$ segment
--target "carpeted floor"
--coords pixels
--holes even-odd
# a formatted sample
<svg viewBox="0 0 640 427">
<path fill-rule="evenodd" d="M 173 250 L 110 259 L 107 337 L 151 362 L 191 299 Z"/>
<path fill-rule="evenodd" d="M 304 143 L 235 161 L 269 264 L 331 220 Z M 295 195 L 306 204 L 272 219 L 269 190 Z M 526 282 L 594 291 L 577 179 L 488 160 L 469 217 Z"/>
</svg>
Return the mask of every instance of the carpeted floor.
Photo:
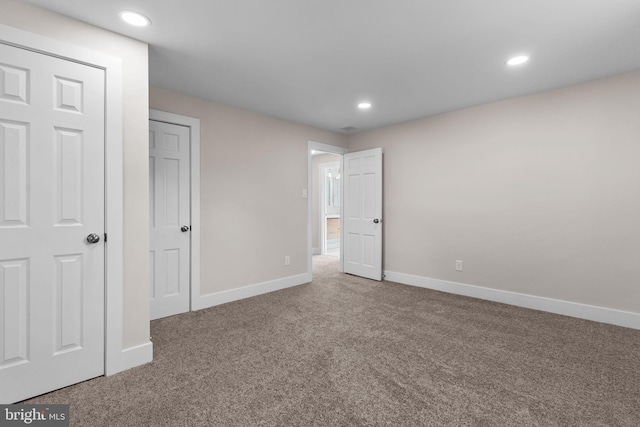
<svg viewBox="0 0 640 427">
<path fill-rule="evenodd" d="M 640 331 L 607 325 L 386 282 L 380 283 L 338 273 L 338 258 L 314 257 L 314 283 L 204 310 L 154 321 L 151 326 L 155 353 L 153 363 L 110 377 L 102 377 L 33 399 L 30 403 L 71 403 L 72 426 L 314 426 L 386 425 L 453 426 L 464 425 L 529 426 L 640 426 Z"/>
</svg>

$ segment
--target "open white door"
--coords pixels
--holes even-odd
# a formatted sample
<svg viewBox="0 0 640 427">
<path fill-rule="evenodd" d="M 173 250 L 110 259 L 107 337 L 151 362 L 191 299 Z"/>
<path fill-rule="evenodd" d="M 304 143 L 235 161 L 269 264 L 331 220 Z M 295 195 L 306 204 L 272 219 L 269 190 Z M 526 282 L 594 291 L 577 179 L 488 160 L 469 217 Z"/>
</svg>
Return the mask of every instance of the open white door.
<svg viewBox="0 0 640 427">
<path fill-rule="evenodd" d="M 150 316 L 152 320 L 190 311 L 190 305 L 190 157 L 190 142 L 189 127 L 150 120 L 149 124 L 150 134 L 149 144 L 150 220 Z"/>
<path fill-rule="evenodd" d="M 104 374 L 104 300 L 105 290 L 104 201 L 105 75 L 104 70 L 10 46 L 0 43 L 0 404 L 12 403 Z"/>
<path fill-rule="evenodd" d="M 345 154 L 343 163 L 344 173 L 344 216 L 343 220 L 344 238 L 344 272 L 376 280 L 382 280 L 382 148 L 361 151 Z"/>
</svg>

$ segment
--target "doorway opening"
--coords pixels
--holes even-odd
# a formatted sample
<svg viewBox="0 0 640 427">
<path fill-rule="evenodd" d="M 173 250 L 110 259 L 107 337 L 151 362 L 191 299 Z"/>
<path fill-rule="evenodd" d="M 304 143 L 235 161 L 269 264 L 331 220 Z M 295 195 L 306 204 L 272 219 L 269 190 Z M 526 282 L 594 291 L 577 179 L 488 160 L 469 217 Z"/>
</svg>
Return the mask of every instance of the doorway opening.
<svg viewBox="0 0 640 427">
<path fill-rule="evenodd" d="M 341 217 L 340 213 L 341 207 L 341 179 L 340 156 L 335 154 L 317 151 L 313 155 L 313 162 L 314 168 L 317 164 L 318 174 L 317 189 L 318 189 L 316 202 L 318 207 L 317 218 L 317 223 L 319 226 L 317 241 L 313 244 L 319 243 L 320 248 L 319 251 L 321 255 L 326 255 L 340 258 Z M 326 163 L 325 160 L 333 160 Z"/>
<path fill-rule="evenodd" d="M 340 175 L 339 183 L 340 215 L 340 232 L 339 271 L 375 280 L 382 280 L 382 166 L 383 154 L 382 147 L 354 152 L 350 152 L 345 148 L 308 141 L 308 186 L 303 192 L 304 196 L 308 196 L 308 281 L 313 281 L 313 255 L 328 257 L 318 250 L 314 252 L 313 239 L 313 205 L 318 189 L 314 190 L 313 158 L 316 151 L 339 155 Z"/>
<path fill-rule="evenodd" d="M 308 146 L 308 268 L 309 280 L 312 281 L 314 256 L 318 259 L 323 258 L 333 262 L 338 261 L 342 272 L 342 262 L 341 249 L 343 245 L 342 224 L 343 197 L 342 184 L 342 156 L 348 152 L 346 148 L 309 141 Z"/>
</svg>

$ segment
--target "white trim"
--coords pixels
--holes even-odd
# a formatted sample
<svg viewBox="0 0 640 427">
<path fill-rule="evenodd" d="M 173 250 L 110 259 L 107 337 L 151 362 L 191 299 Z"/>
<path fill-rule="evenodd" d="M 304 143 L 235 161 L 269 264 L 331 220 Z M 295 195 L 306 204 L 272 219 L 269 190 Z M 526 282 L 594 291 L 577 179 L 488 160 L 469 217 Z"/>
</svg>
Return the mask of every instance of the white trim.
<svg viewBox="0 0 640 427">
<path fill-rule="evenodd" d="M 190 127 L 190 163 L 191 175 L 190 180 L 191 202 L 191 221 L 190 276 L 190 304 L 191 310 L 195 310 L 200 296 L 200 277 L 201 273 L 200 244 L 201 240 L 200 213 L 200 119 L 151 109 L 149 111 L 149 119 L 162 122 Z"/>
<path fill-rule="evenodd" d="M 308 140 L 307 161 L 308 174 L 307 191 L 307 252 L 308 254 L 307 273 L 311 282 L 312 278 L 312 258 L 314 249 L 312 247 L 312 231 L 313 223 L 312 216 L 313 208 L 312 201 L 314 196 L 312 191 L 313 185 L 312 168 L 312 150 L 321 151 L 340 155 L 340 170 L 343 171 L 343 160 L 342 156 L 348 152 L 347 148 L 326 144 Z M 341 232 L 340 243 L 340 271 L 343 271 L 343 256 L 344 238 Z M 344 207 L 344 189 L 343 180 L 341 180 L 341 196 L 340 217 L 342 222 Z"/>
<path fill-rule="evenodd" d="M 202 309 L 252 297 L 271 292 L 296 286 L 310 282 L 311 278 L 309 274 L 299 274 L 301 275 L 292 276 L 238 288 L 214 293 L 201 296 L 198 301 L 195 309 Z"/>
<path fill-rule="evenodd" d="M 604 323 L 636 329 L 640 329 L 640 313 L 636 313 L 566 301 L 477 286 L 466 284 L 389 271 L 385 271 L 385 280 L 408 285 L 436 290 L 491 301 L 537 310 Z"/>
<path fill-rule="evenodd" d="M 153 345 L 151 341 L 146 343 L 123 350 L 122 353 L 121 371 L 127 370 L 132 368 L 138 366 L 151 362 L 153 359 Z"/>
<path fill-rule="evenodd" d="M 124 253 L 123 221 L 124 217 L 123 197 L 124 193 L 123 174 L 123 103 L 122 70 L 121 61 L 117 59 L 117 69 L 111 73 L 109 66 L 106 73 L 107 85 L 107 95 L 106 156 L 105 184 L 106 188 L 106 230 L 108 237 L 108 241 L 106 245 L 106 281 L 107 285 L 106 298 L 106 348 L 105 375 L 110 375 L 122 370 L 118 363 L 123 347 L 123 340 L 122 333 L 124 312 L 123 308 L 124 302 L 123 290 L 124 282 L 124 269 L 123 265 Z M 113 118 L 113 123 L 109 124 L 109 117 Z"/>
<path fill-rule="evenodd" d="M 110 375 L 121 370 L 122 363 L 123 287 L 123 106 L 122 61 L 118 58 L 76 46 L 57 40 L 45 37 L 0 24 L 0 39 L 8 44 L 64 59 L 104 69 L 106 82 L 105 97 L 105 230 L 108 234 L 108 242 L 105 247 L 105 374 Z"/>
<path fill-rule="evenodd" d="M 322 253 L 320 248 L 314 248 L 316 247 L 312 248 L 312 255 L 321 255 L 321 253 Z"/>
</svg>

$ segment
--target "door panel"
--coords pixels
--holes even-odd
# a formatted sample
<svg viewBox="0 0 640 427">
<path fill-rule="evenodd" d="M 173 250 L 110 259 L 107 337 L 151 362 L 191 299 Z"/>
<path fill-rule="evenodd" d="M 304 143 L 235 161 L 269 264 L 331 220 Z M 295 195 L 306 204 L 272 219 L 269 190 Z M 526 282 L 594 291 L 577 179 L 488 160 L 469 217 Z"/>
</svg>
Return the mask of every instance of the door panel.
<svg viewBox="0 0 640 427">
<path fill-rule="evenodd" d="M 62 226 L 83 224 L 82 213 L 82 188 L 83 184 L 82 169 L 82 154 L 83 144 L 81 131 L 56 128 L 53 151 L 55 156 L 53 185 L 56 219 L 55 226 Z"/>
<path fill-rule="evenodd" d="M 149 145 L 150 149 L 149 167 L 150 181 L 150 270 L 150 302 L 151 320 L 189 311 L 190 305 L 190 231 L 182 232 L 181 227 L 190 225 L 190 159 L 190 136 L 188 127 L 170 124 L 151 120 Z"/>
<path fill-rule="evenodd" d="M 75 350 L 81 348 L 83 344 L 82 329 L 82 316 L 83 284 L 82 254 L 74 254 L 55 257 L 55 296 L 54 305 L 55 343 L 55 349 L 56 353 Z"/>
<path fill-rule="evenodd" d="M 28 226 L 28 191 L 29 183 L 27 151 L 27 123 L 10 122 L 5 120 L 0 120 L 0 139 L 3 143 L 4 149 L 0 151 L 0 170 L 5 183 L 0 189 L 0 227 L 23 226 Z"/>
<path fill-rule="evenodd" d="M 345 231 L 344 266 L 344 272 L 377 280 L 382 280 L 382 149 L 378 148 L 357 152 L 344 154 L 344 168 L 345 212 L 344 227 Z"/>
<path fill-rule="evenodd" d="M 7 367 L 26 362 L 28 357 L 27 353 L 29 329 L 28 306 L 29 283 L 28 279 L 29 259 L 18 259 L 9 261 L 0 262 L 0 287 L 3 291 L 4 307 L 4 316 L 0 320 L 0 367 Z"/>
<path fill-rule="evenodd" d="M 105 76 L 103 70 L 9 46 L 0 43 L 0 385 L 0 403 L 14 402 L 104 374 L 104 158 L 104 98 Z M 102 237 L 99 243 L 89 244 L 85 237 L 93 232 Z"/>
</svg>

